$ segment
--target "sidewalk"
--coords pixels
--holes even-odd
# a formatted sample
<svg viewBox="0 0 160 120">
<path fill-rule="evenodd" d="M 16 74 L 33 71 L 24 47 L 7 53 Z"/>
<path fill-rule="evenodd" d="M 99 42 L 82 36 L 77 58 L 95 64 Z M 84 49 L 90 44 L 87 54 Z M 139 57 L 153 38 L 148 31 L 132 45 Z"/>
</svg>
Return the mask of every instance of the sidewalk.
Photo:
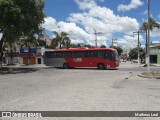
<svg viewBox="0 0 160 120">
<path fill-rule="evenodd" d="M 160 67 L 160 64 L 151 64 L 151 66 Z"/>
<path fill-rule="evenodd" d="M 159 79 L 160 79 L 160 72 L 154 72 L 150 71 L 152 72 L 147 72 L 149 73 L 145 72 L 138 74 L 139 77 L 148 78 L 152 79 L 150 78 Z M 120 63 L 124 65 L 122 66 L 128 68 L 139 67 L 146 67 L 145 64 L 141 64 L 130 62 L 132 61 L 128 61 L 126 62 L 122 62 Z M 149 66 L 154 67 L 160 67 L 160 64 L 152 64 Z"/>
<path fill-rule="evenodd" d="M 143 64 L 141 63 L 139 64 L 131 61 L 127 61 L 131 63 L 131 64 L 135 64 L 143 67 L 145 65 L 147 64 Z M 150 66 L 159 67 L 160 67 L 160 64 L 154 64 L 150 63 Z"/>
</svg>

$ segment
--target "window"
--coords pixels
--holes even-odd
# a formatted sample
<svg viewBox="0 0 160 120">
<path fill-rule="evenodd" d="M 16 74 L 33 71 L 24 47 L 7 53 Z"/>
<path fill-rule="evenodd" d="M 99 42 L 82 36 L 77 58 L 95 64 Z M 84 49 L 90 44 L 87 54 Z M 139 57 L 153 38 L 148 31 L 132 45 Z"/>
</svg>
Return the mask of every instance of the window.
<svg viewBox="0 0 160 120">
<path fill-rule="evenodd" d="M 77 58 L 81 58 L 83 56 L 83 52 L 81 51 L 74 51 L 73 53 L 73 57 Z"/>
<path fill-rule="evenodd" d="M 64 52 L 64 57 L 67 58 L 71 58 L 73 55 L 71 51 L 66 51 L 68 52 Z"/>
<path fill-rule="evenodd" d="M 106 58 L 105 53 L 105 51 L 98 51 L 98 57 L 101 58 Z"/>
<path fill-rule="evenodd" d="M 92 51 L 84 51 L 83 54 L 84 57 L 92 57 Z"/>
<path fill-rule="evenodd" d="M 98 51 L 92 51 L 92 56 L 94 57 L 98 57 Z"/>
<path fill-rule="evenodd" d="M 111 60 L 113 58 L 112 53 L 112 51 L 106 51 L 106 59 L 110 59 Z"/>
<path fill-rule="evenodd" d="M 63 52 L 54 52 L 54 58 L 62 58 L 63 56 Z"/>
<path fill-rule="evenodd" d="M 47 52 L 45 53 L 46 57 L 50 58 L 54 57 L 54 53 L 52 52 Z"/>
</svg>

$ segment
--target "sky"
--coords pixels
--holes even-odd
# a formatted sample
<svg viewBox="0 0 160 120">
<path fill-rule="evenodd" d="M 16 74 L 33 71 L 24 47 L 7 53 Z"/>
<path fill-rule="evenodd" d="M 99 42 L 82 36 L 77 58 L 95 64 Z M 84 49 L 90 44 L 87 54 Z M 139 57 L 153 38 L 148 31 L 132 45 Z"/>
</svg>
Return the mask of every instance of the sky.
<svg viewBox="0 0 160 120">
<path fill-rule="evenodd" d="M 61 31 L 67 32 L 71 40 L 71 42 L 75 44 L 82 43 L 93 45 L 95 45 L 95 33 L 102 33 L 97 35 L 98 45 L 99 46 L 103 45 L 110 46 L 112 39 L 116 39 L 118 46 L 125 48 L 123 49 L 133 48 L 137 45 L 138 41 L 138 36 L 136 33 L 132 33 L 138 31 L 143 22 L 147 21 L 148 14 L 147 10 L 148 4 L 147 0 L 46 0 L 46 3 L 44 11 L 47 16 L 43 25 L 43 28 L 45 28 L 45 33 L 48 34 L 51 39 L 55 37 L 52 31 L 63 32 Z M 150 11 L 151 17 L 155 19 L 160 24 L 160 0 L 150 0 Z M 156 27 L 151 33 L 150 41 L 154 43 L 160 43 L 160 31 Z M 139 35 L 141 45 L 144 46 L 145 44 L 145 33 L 140 33 L 140 37 Z"/>
</svg>

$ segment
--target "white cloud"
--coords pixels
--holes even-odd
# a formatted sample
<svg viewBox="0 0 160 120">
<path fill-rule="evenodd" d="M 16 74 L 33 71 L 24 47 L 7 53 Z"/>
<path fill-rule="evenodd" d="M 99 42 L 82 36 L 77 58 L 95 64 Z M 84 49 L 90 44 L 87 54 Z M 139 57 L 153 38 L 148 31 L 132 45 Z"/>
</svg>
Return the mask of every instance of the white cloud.
<svg viewBox="0 0 160 120">
<path fill-rule="evenodd" d="M 47 30 L 52 31 L 57 30 L 57 26 L 56 23 L 57 25 L 56 19 L 55 19 L 52 17 L 47 17 L 43 20 L 45 21 L 43 25 L 41 26 Z"/>
<path fill-rule="evenodd" d="M 71 23 L 69 23 L 61 21 L 57 22 L 56 21 L 54 18 L 50 17 L 46 17 L 45 20 L 44 25 L 43 23 L 42 27 L 49 31 L 57 31 L 59 32 L 64 31 L 68 33 L 73 43 L 82 43 L 86 42 L 86 40 L 85 42 L 86 38 L 91 38 L 93 37 L 88 34 L 81 28 L 74 23 L 69 22 Z M 54 38 L 54 35 L 51 37 Z"/>
<path fill-rule="evenodd" d="M 145 15 L 149 14 L 148 13 L 148 10 L 146 10 L 142 13 Z"/>
<path fill-rule="evenodd" d="M 158 16 L 159 20 L 160 18 L 160 13 Z"/>
<path fill-rule="evenodd" d="M 76 2 L 80 7 L 83 11 L 82 13 L 72 13 L 68 19 L 68 21 L 74 22 L 83 26 L 85 30 L 86 31 L 91 34 L 93 34 L 94 33 L 93 28 L 97 30 L 98 31 L 103 33 L 103 39 L 100 38 L 102 38 L 100 35 L 99 40 L 111 40 L 112 38 L 112 34 L 118 32 L 118 33 L 129 34 L 129 33 L 135 31 L 133 30 L 138 30 L 139 26 L 139 25 L 136 19 L 128 17 L 129 16 L 124 17 L 120 17 L 120 16 L 114 14 L 113 11 L 105 7 L 101 7 L 99 6 L 93 1 L 90 2 L 89 0 L 84 0 L 80 1 L 76 1 Z M 104 41 L 100 42 L 103 43 Z"/>
<path fill-rule="evenodd" d="M 154 28 L 151 32 L 150 30 L 151 36 L 152 37 L 160 37 L 160 29 L 156 28 Z"/>
<path fill-rule="evenodd" d="M 120 47 L 121 45 L 123 49 L 124 48 L 127 49 L 136 47 L 138 44 L 138 36 L 136 35 L 131 35 L 133 36 L 128 35 L 124 35 L 124 37 L 117 40 L 117 41 Z M 139 37 L 140 42 L 144 40 L 142 36 L 140 34 Z"/>
<path fill-rule="evenodd" d="M 70 22 L 72 23 L 68 23 L 61 21 L 58 23 L 58 27 L 59 25 L 63 31 L 66 31 L 69 35 L 73 43 L 79 43 L 90 42 L 86 40 L 89 40 L 93 38 L 93 36 L 92 36 L 84 30 L 78 26 L 74 23 Z M 87 38 L 89 39 L 86 39 Z"/>
<path fill-rule="evenodd" d="M 97 32 L 101 32 L 104 34 L 100 35 L 97 35 L 98 43 L 99 46 L 103 44 L 107 46 L 107 42 L 112 40 L 113 36 L 114 33 L 127 34 L 132 34 L 133 36 L 133 31 L 138 30 L 139 26 L 139 25 L 136 19 L 128 17 L 129 16 L 124 17 L 120 17 L 120 16 L 114 14 L 114 13 L 111 9 L 104 7 L 98 6 L 95 1 L 97 0 L 75 0 L 75 1 L 79 7 L 82 11 L 83 12 L 69 14 L 70 15 L 67 20 L 69 22 L 60 21 L 56 21 L 54 18 L 50 17 L 45 18 L 45 22 L 43 25 L 44 28 L 50 31 L 55 31 L 53 30 L 60 31 L 60 29 L 56 26 L 58 26 L 64 31 L 68 32 L 73 43 L 85 43 L 95 45 L 95 37 L 93 28 L 97 30 Z"/>
<path fill-rule="evenodd" d="M 152 43 L 160 43 L 160 41 L 152 41 Z"/>
<path fill-rule="evenodd" d="M 143 5 L 144 3 L 140 0 L 131 0 L 131 3 L 128 5 L 121 4 L 117 7 L 118 11 L 129 11 L 129 10 L 138 8 L 138 7 Z"/>
</svg>

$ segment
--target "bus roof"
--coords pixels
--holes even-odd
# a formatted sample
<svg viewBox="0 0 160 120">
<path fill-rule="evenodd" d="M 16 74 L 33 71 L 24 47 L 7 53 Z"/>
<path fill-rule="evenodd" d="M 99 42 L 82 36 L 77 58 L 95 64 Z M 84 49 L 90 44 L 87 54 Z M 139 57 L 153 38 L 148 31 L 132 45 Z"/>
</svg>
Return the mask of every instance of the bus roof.
<svg viewBox="0 0 160 120">
<path fill-rule="evenodd" d="M 75 48 L 63 49 L 53 50 L 56 51 L 80 51 L 93 50 L 107 50 L 116 51 L 116 49 L 112 48 L 91 48 L 85 47 L 81 47 L 79 48 Z"/>
</svg>

